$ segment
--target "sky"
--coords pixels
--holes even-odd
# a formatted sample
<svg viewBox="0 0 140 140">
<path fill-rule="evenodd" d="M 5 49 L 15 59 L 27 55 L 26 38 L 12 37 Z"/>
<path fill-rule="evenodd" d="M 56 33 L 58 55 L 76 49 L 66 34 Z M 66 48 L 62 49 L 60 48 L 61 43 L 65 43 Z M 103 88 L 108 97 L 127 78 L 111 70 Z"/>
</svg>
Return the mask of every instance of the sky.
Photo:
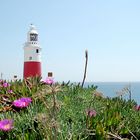
<svg viewBox="0 0 140 140">
<path fill-rule="evenodd" d="M 23 78 L 23 66 L 24 58 L 23 45 L 27 40 L 27 32 L 29 31 L 29 27 L 31 23 L 35 25 L 39 34 L 39 42 L 42 49 L 42 77 L 46 78 L 48 72 L 53 72 L 53 75 L 56 81 L 66 81 L 81 82 L 83 78 L 85 61 L 85 50 L 88 50 L 88 64 L 86 81 L 89 82 L 124 81 L 140 81 L 140 7 L 140 0 L 35 0 L 0 0 L 0 71 L 3 75 L 3 79 L 12 79 L 15 74 L 19 78 Z"/>
</svg>

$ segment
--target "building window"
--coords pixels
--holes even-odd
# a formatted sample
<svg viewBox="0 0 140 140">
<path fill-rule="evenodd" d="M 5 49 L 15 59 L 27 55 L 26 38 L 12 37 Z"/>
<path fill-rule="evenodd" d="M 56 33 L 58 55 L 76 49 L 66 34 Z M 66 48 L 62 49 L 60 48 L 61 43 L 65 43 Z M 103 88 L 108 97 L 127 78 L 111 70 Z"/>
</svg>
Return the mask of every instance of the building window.
<svg viewBox="0 0 140 140">
<path fill-rule="evenodd" d="M 30 41 L 37 41 L 38 39 L 38 34 L 31 33 L 30 36 Z"/>
<path fill-rule="evenodd" d="M 32 57 L 30 55 L 29 60 L 32 60 Z"/>
<path fill-rule="evenodd" d="M 39 49 L 36 49 L 36 53 L 39 53 Z"/>
</svg>

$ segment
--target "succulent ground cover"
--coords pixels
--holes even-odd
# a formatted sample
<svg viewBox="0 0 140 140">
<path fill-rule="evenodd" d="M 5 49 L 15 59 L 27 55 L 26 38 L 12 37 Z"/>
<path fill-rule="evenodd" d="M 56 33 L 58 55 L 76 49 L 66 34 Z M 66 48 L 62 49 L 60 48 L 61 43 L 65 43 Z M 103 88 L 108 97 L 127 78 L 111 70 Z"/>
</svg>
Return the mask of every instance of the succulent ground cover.
<svg viewBox="0 0 140 140">
<path fill-rule="evenodd" d="M 112 98 L 104 97 L 96 92 L 96 86 L 92 86 L 87 88 L 82 88 L 80 84 L 66 83 L 55 83 L 52 78 L 45 81 L 41 81 L 41 78 L 36 77 L 31 79 L 21 80 L 12 82 L 0 81 L 0 139 L 3 140 L 55 140 L 88 140 L 121 139 L 132 139 L 136 140 L 140 139 L 140 106 L 134 101 L 127 101 L 120 98 Z"/>
</svg>

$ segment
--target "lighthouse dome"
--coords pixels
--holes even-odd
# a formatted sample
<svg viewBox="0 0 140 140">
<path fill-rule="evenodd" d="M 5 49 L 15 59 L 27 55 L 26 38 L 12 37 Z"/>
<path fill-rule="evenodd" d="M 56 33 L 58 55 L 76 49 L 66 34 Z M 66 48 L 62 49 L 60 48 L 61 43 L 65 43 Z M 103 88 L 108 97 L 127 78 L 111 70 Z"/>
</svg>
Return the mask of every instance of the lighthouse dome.
<svg viewBox="0 0 140 140">
<path fill-rule="evenodd" d="M 35 26 L 32 24 L 30 25 L 30 29 L 28 33 L 33 34 L 38 34 L 38 33 Z"/>
</svg>

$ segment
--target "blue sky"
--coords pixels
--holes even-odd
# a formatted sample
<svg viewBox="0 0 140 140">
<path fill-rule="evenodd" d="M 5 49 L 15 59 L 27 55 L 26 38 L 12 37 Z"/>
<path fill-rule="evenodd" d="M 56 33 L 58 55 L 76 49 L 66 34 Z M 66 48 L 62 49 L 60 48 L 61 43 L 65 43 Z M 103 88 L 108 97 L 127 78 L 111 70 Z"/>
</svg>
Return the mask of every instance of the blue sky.
<svg viewBox="0 0 140 140">
<path fill-rule="evenodd" d="M 85 51 L 87 48 L 89 55 L 88 68 L 86 81 L 92 82 L 97 81 L 140 81 L 140 39 L 140 0 L 35 0 L 26 0 L 22 1 L 16 0 L 0 0 L 0 40 L 1 44 L 0 59 L 0 70 L 3 74 L 3 78 L 10 79 L 15 75 L 22 79 L 23 71 L 23 44 L 25 43 L 30 23 L 32 23 L 36 26 L 39 33 L 39 41 L 42 48 L 42 67 L 43 79 L 47 76 L 47 71 L 52 71 L 54 74 L 54 78 L 58 81 L 82 81 L 85 61 Z"/>
</svg>

